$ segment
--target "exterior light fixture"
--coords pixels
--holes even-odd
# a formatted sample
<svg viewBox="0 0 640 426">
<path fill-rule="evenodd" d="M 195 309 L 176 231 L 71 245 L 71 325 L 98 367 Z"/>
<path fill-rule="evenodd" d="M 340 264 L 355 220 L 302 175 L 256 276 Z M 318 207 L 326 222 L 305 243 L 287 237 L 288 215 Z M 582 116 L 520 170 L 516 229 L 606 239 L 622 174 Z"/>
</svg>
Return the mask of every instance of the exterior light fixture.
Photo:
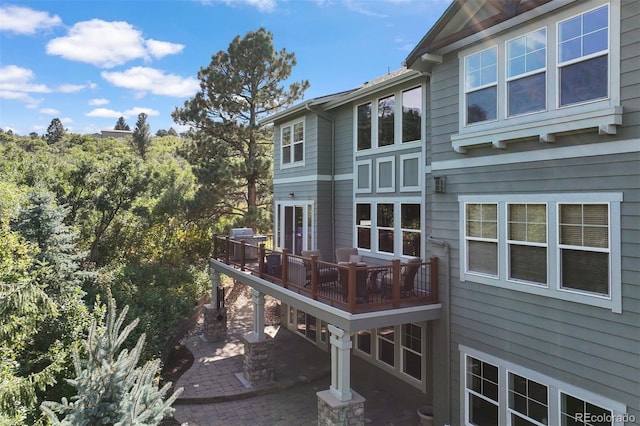
<svg viewBox="0 0 640 426">
<path fill-rule="evenodd" d="M 294 192 L 290 192 L 289 194 L 289 198 L 294 198 L 295 195 Z"/>
<path fill-rule="evenodd" d="M 434 192 L 437 193 L 446 193 L 446 177 L 444 176 L 435 176 L 434 179 Z"/>
</svg>

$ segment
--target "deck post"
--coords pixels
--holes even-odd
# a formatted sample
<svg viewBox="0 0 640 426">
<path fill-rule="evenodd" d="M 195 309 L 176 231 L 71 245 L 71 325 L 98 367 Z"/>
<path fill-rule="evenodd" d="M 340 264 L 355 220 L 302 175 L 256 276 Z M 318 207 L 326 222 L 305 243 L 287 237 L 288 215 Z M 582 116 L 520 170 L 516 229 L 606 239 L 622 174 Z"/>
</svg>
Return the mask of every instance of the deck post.
<svg viewBox="0 0 640 426">
<path fill-rule="evenodd" d="M 330 389 L 317 393 L 318 401 L 318 425 L 324 426 L 343 425 L 364 425 L 364 404 L 365 398 L 350 389 L 350 352 L 352 345 L 350 334 L 339 328 L 329 324 L 328 327 L 331 334 L 330 340 L 331 344 L 331 382 Z"/>
<path fill-rule="evenodd" d="M 209 341 L 224 341 L 227 337 L 227 312 L 224 306 L 224 301 L 219 298 L 224 296 L 220 294 L 220 275 L 219 271 L 215 270 L 212 262 L 210 274 L 211 278 L 211 303 L 204 305 L 204 337 Z"/>
<path fill-rule="evenodd" d="M 397 309 L 400 305 L 401 287 L 401 268 L 400 263 L 402 262 L 398 259 L 394 259 L 392 262 L 392 306 Z"/>
<path fill-rule="evenodd" d="M 311 295 L 312 299 L 317 300 L 318 284 L 318 255 L 311 255 Z"/>
<path fill-rule="evenodd" d="M 253 331 L 256 336 L 258 341 L 265 341 L 265 336 L 265 294 L 258 291 L 259 290 L 251 289 L 253 306 Z"/>
</svg>

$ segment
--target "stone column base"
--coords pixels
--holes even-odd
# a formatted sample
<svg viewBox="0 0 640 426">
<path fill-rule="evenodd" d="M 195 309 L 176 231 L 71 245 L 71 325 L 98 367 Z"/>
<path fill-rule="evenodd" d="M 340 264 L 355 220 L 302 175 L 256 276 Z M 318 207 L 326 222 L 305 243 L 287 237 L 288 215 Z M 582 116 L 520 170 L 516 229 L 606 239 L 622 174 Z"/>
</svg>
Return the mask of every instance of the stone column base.
<svg viewBox="0 0 640 426">
<path fill-rule="evenodd" d="M 318 402 L 318 426 L 340 426 L 364 425 L 364 408 L 365 398 L 351 389 L 352 399 L 348 401 L 340 401 L 328 390 L 317 392 Z"/>
<path fill-rule="evenodd" d="M 204 334 L 207 340 L 213 342 L 226 340 L 227 336 L 227 312 L 226 308 L 218 308 L 210 304 L 204 305 Z"/>
<path fill-rule="evenodd" d="M 264 340 L 259 340 L 255 333 L 251 332 L 244 335 L 242 339 L 244 344 L 243 371 L 244 378 L 252 385 L 261 385 L 274 381 L 274 371 L 273 346 L 275 342 L 272 337 L 266 335 Z"/>
</svg>

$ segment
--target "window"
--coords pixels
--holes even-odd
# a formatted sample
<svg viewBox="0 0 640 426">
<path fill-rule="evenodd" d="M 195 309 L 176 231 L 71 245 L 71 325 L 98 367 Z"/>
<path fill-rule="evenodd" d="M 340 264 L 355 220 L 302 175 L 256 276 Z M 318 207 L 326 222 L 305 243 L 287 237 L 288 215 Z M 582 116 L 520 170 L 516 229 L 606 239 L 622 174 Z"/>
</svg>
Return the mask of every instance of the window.
<svg viewBox="0 0 640 426">
<path fill-rule="evenodd" d="M 376 192 L 391 192 L 395 191 L 395 157 L 385 157 L 383 158 L 378 158 L 376 161 L 377 167 Z"/>
<path fill-rule="evenodd" d="M 381 361 L 388 365 L 393 367 L 395 364 L 395 330 L 394 326 L 385 327 L 377 329 L 377 334 L 378 354 L 377 358 Z"/>
<path fill-rule="evenodd" d="M 421 211 L 420 204 L 401 204 L 401 221 L 402 243 L 402 254 L 407 256 L 420 257 L 421 249 L 421 224 L 420 215 Z"/>
<path fill-rule="evenodd" d="M 418 191 L 421 189 L 420 182 L 421 177 L 420 168 L 420 156 L 417 154 L 405 154 L 400 156 L 400 191 Z"/>
<path fill-rule="evenodd" d="M 402 143 L 420 140 L 422 136 L 422 87 L 416 87 L 402 92 Z"/>
<path fill-rule="evenodd" d="M 395 144 L 395 99 L 394 95 L 378 100 L 378 146 L 381 147 Z"/>
<path fill-rule="evenodd" d="M 609 295 L 609 229 L 608 206 L 604 204 L 559 204 L 560 220 L 559 229 L 560 237 L 559 246 L 561 267 L 561 287 L 603 295 Z"/>
<path fill-rule="evenodd" d="M 368 104 L 361 105 L 357 107 L 357 150 L 365 150 L 371 148 L 371 137 L 372 133 L 371 124 L 371 103 L 366 103 Z"/>
<path fill-rule="evenodd" d="M 371 353 L 371 332 L 367 330 L 362 330 L 357 332 L 356 337 L 356 345 L 357 349 L 370 355 Z"/>
<path fill-rule="evenodd" d="M 578 398 L 561 392 L 561 425 L 566 426 L 585 426 L 610 424 L 613 417 L 612 411 Z"/>
<path fill-rule="evenodd" d="M 368 102 L 355 106 L 353 111 L 354 117 L 354 132 L 355 150 L 359 152 L 373 148 L 380 148 L 384 150 L 401 149 L 403 144 L 419 143 L 424 135 L 424 96 L 425 90 L 423 84 L 410 86 L 408 82 L 404 87 L 400 86 L 395 90 L 391 90 L 373 95 Z"/>
<path fill-rule="evenodd" d="M 498 377 L 498 367 L 467 355 L 466 362 L 466 378 L 465 393 L 467 404 L 467 410 L 468 416 L 467 423 L 479 426 L 494 426 L 498 424 L 498 390 L 499 386 Z"/>
<path fill-rule="evenodd" d="M 422 205 L 419 197 L 408 197 L 402 201 L 392 202 L 379 202 L 370 199 L 368 203 L 360 202 L 356 204 L 355 209 L 356 225 L 355 232 L 358 248 L 370 250 L 374 253 L 380 254 L 379 258 L 385 258 L 390 259 L 394 256 L 421 257 L 422 249 L 422 241 L 421 236 L 422 228 L 421 217 Z"/>
<path fill-rule="evenodd" d="M 402 372 L 418 380 L 422 380 L 422 327 L 416 324 L 403 324 L 401 327 L 401 352 Z"/>
<path fill-rule="evenodd" d="M 635 422 L 635 416 L 627 414 L 627 407 L 623 404 L 544 375 L 469 347 L 460 345 L 460 379 L 464 386 L 464 412 L 465 425 L 474 425 L 541 426 L 549 425 L 578 426 L 593 426 L 598 425 L 623 426 L 626 421 Z"/>
<path fill-rule="evenodd" d="M 595 9 L 558 23 L 558 61 L 560 84 L 560 106 L 564 106 L 607 97 L 608 91 L 609 9 L 608 5 Z"/>
<path fill-rule="evenodd" d="M 367 249 L 370 250 L 371 248 L 371 204 L 356 204 L 356 219 L 357 241 L 357 248 Z"/>
<path fill-rule="evenodd" d="M 547 284 L 547 217 L 545 204 L 522 204 L 508 204 L 508 227 L 509 267 L 509 279 L 534 283 Z"/>
<path fill-rule="evenodd" d="M 371 192 L 371 160 L 367 160 L 363 161 L 358 161 L 355 163 L 356 167 L 356 176 L 357 176 L 355 192 L 358 193 Z"/>
<path fill-rule="evenodd" d="M 497 204 L 492 203 L 490 204 L 470 204 L 466 205 L 466 218 L 465 231 L 466 244 L 468 255 L 468 263 L 466 269 L 471 272 L 496 276 L 498 272 L 498 239 L 497 216 Z"/>
<path fill-rule="evenodd" d="M 546 109 L 546 28 L 543 28 L 507 42 L 507 87 L 508 115 L 512 116 Z"/>
<path fill-rule="evenodd" d="M 465 230 L 461 237 L 461 245 L 464 249 L 461 255 L 461 279 L 511 289 L 607 308 L 617 313 L 621 312 L 620 206 L 623 193 L 560 193 L 546 194 L 460 195 L 460 222 Z"/>
<path fill-rule="evenodd" d="M 610 29 L 619 27 L 621 20 L 620 2 L 612 2 L 593 8 L 592 2 L 574 2 L 570 6 L 528 20 L 523 14 L 524 23 L 507 31 L 497 26 L 488 28 L 483 32 L 484 46 L 473 45 L 461 51 L 459 57 L 459 133 L 449 136 L 455 152 L 465 153 L 468 148 L 489 145 L 502 149 L 509 148 L 509 143 L 537 138 L 543 142 L 553 141 L 556 136 L 574 132 L 599 130 L 601 134 L 616 134 L 616 129 L 622 125 L 621 84 L 623 59 L 620 55 L 620 31 Z"/>
<path fill-rule="evenodd" d="M 283 166 L 303 162 L 304 156 L 304 123 L 302 121 L 287 125 L 281 127 L 281 162 Z"/>
<path fill-rule="evenodd" d="M 390 203 L 381 203 L 377 205 L 377 225 L 378 247 L 378 251 L 394 254 L 394 204 Z"/>
<path fill-rule="evenodd" d="M 533 426 L 540 424 L 547 425 L 549 420 L 548 407 L 548 397 L 547 386 L 528 379 L 518 374 L 509 373 L 508 405 L 509 421 L 511 425 L 524 426 L 530 425 Z"/>
<path fill-rule="evenodd" d="M 471 124 L 491 120 L 495 120 L 497 116 L 497 47 L 492 47 L 466 57 L 464 62 L 465 66 L 466 123 Z"/>
</svg>

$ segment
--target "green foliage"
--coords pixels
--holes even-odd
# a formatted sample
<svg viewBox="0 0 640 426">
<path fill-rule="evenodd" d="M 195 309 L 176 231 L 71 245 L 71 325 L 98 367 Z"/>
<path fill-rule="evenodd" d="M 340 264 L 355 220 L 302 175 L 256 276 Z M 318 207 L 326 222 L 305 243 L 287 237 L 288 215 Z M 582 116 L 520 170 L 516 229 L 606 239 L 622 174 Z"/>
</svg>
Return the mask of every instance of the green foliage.
<svg viewBox="0 0 640 426">
<path fill-rule="evenodd" d="M 125 122 L 124 117 L 121 116 L 117 121 L 114 127 L 114 130 L 124 130 L 129 131 L 130 129 L 129 125 Z"/>
<path fill-rule="evenodd" d="M 296 64 L 295 55 L 283 49 L 279 51 L 274 50 L 272 34 L 264 29 L 248 33 L 244 37 L 236 36 L 226 51 L 221 51 L 212 56 L 211 63 L 198 72 L 201 90 L 192 99 L 185 101 L 183 108 L 176 108 L 171 115 L 177 123 L 190 125 L 197 130 L 193 140 L 185 146 L 184 154 L 191 164 L 200 184 L 191 210 L 198 217 L 230 217 L 245 225 L 260 228 L 267 225 L 257 211 L 270 211 L 269 189 L 272 145 L 269 140 L 270 136 L 264 127 L 259 125 L 260 119 L 302 98 L 304 92 L 309 86 L 308 81 L 294 82 L 285 88 L 282 83 L 290 77 L 292 67 Z"/>
<path fill-rule="evenodd" d="M 139 113 L 137 122 L 136 126 L 133 132 L 133 142 L 136 149 L 141 158 L 145 158 L 151 142 L 150 128 L 147 122 L 147 115 L 144 113 Z"/>
<path fill-rule="evenodd" d="M 142 366 L 138 366 L 145 339 L 144 334 L 138 339 L 136 344 L 130 351 L 122 348 L 128 336 L 138 323 L 137 319 L 122 329 L 127 312 L 127 305 L 117 317 L 115 300 L 110 299 L 106 320 L 99 323 L 93 322 L 83 346 L 86 358 L 82 357 L 76 349 L 73 353 L 75 379 L 68 381 L 78 391 L 71 401 L 63 398 L 61 403 L 47 401 L 42 404 L 41 409 L 54 424 L 65 425 L 113 425 L 117 424 L 156 425 L 166 416 L 173 412 L 171 405 L 181 393 L 180 389 L 165 401 L 163 399 L 172 384 L 167 383 L 162 389 L 158 389 L 156 375 L 159 369 L 159 360 L 149 361 Z M 55 413 L 59 413 L 64 416 L 61 421 Z"/>
<path fill-rule="evenodd" d="M 48 144 L 53 144 L 61 140 L 64 135 L 65 135 L 66 131 L 59 118 L 54 118 L 51 122 L 47 129 L 47 132 L 45 136 L 45 139 Z"/>
</svg>

